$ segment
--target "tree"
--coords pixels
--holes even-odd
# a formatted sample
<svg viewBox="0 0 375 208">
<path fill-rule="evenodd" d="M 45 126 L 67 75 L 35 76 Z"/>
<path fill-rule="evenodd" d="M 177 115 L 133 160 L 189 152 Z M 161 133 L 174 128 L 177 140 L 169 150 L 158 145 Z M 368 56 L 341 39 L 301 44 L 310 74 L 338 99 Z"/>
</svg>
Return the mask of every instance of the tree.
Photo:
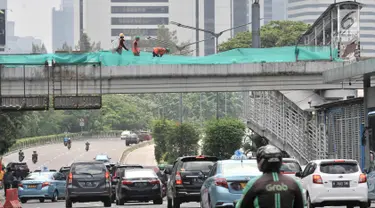
<svg viewBox="0 0 375 208">
<path fill-rule="evenodd" d="M 91 40 L 87 34 L 85 33 L 84 32 L 81 36 L 77 46 L 75 47 L 77 51 L 78 50 L 86 52 L 90 52 L 97 51 L 101 50 L 101 44 L 100 42 L 96 43 L 97 42 L 91 42 Z"/>
<path fill-rule="evenodd" d="M 67 44 L 67 42 L 64 42 L 61 48 L 58 49 L 58 51 L 61 51 L 72 52 L 73 48 L 72 50 L 72 47 Z"/>
<path fill-rule="evenodd" d="M 40 53 L 44 54 L 48 52 L 47 51 L 44 44 L 39 45 L 32 43 L 32 53 Z"/>
<path fill-rule="evenodd" d="M 222 159 L 229 158 L 234 154 L 235 150 L 238 150 L 241 146 L 243 138 L 245 134 L 245 125 L 240 120 L 231 118 L 225 118 L 221 119 L 214 119 L 208 122 L 205 127 L 205 136 L 203 140 L 203 148 L 204 154 L 215 156 Z"/>
<path fill-rule="evenodd" d="M 154 149 L 155 158 L 158 163 L 160 163 L 165 155 L 166 152 L 168 152 L 167 140 L 168 134 L 171 130 L 173 127 L 173 122 L 169 120 L 163 119 L 161 120 L 155 120 L 153 123 L 152 129 L 152 133 L 154 140 Z"/>
<path fill-rule="evenodd" d="M 0 155 L 2 155 L 7 152 L 10 147 L 14 144 L 16 139 L 19 138 L 18 130 L 22 123 L 23 123 L 22 115 L 23 114 L 19 112 L 9 113 L 1 112 L 0 110 Z"/>
<path fill-rule="evenodd" d="M 261 47 L 265 48 L 274 47 L 288 46 L 295 45 L 300 35 L 302 35 L 309 27 L 309 25 L 299 21 L 291 21 L 288 20 L 284 21 L 272 21 L 262 27 L 260 31 L 261 41 Z M 252 43 L 252 36 L 251 32 L 243 32 L 237 34 L 235 38 L 231 39 L 224 43 L 220 44 L 219 49 L 221 52 L 237 48 L 247 48 L 251 47 Z"/>
<path fill-rule="evenodd" d="M 171 163 L 178 157 L 190 155 L 196 155 L 198 152 L 198 141 L 200 140 L 199 135 L 199 133 L 194 125 L 190 123 L 184 123 L 180 124 L 177 124 L 173 125 L 173 127 L 167 135 L 167 149 L 168 153 L 166 156 L 166 162 Z"/>
</svg>

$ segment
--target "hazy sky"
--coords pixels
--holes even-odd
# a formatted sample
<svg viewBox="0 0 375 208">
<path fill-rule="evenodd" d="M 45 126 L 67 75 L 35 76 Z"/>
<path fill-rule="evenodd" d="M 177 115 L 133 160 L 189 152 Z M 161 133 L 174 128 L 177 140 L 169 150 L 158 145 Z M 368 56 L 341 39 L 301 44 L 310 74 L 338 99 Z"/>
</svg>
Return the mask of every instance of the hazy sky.
<svg viewBox="0 0 375 208">
<path fill-rule="evenodd" d="M 33 36 L 42 40 L 46 46 L 47 50 L 50 51 L 52 50 L 52 8 L 55 7 L 59 8 L 60 6 L 61 0 L 8 0 L 8 9 L 13 11 L 8 11 L 8 21 L 15 21 L 15 36 Z"/>
</svg>

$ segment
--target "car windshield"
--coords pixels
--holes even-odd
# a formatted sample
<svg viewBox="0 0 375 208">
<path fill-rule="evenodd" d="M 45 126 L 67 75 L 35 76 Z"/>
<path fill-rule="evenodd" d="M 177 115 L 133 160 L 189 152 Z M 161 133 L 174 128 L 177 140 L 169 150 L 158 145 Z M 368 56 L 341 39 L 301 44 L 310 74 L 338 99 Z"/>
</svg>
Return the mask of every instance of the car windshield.
<svg viewBox="0 0 375 208">
<path fill-rule="evenodd" d="M 293 161 L 283 161 L 283 163 L 280 169 L 280 172 L 293 173 L 299 172 L 303 170 L 301 169 L 300 165 L 297 162 Z"/>
<path fill-rule="evenodd" d="M 148 170 L 142 169 L 144 170 L 133 170 L 125 171 L 125 178 L 129 179 L 138 178 L 156 178 L 157 176 L 153 170 Z"/>
<path fill-rule="evenodd" d="M 210 161 L 191 161 L 187 162 L 184 162 L 182 168 L 188 171 L 209 171 L 214 164 L 214 162 Z"/>
<path fill-rule="evenodd" d="M 101 174 L 105 173 L 106 170 L 103 164 L 77 164 L 71 169 L 73 169 L 72 172 L 74 172 L 76 174 L 90 174 L 94 175 L 97 174 Z"/>
<path fill-rule="evenodd" d="M 246 175 L 250 173 L 259 173 L 259 170 L 257 166 L 257 163 L 249 163 L 243 162 L 242 164 L 239 160 L 239 162 L 233 163 L 224 163 L 222 166 L 222 173 L 225 175 Z"/>
<path fill-rule="evenodd" d="M 47 173 L 39 172 L 35 172 L 30 174 L 23 180 L 43 180 L 41 181 L 45 180 L 52 179 L 53 173 Z"/>
<path fill-rule="evenodd" d="M 347 174 L 359 172 L 357 163 L 353 162 L 330 162 L 328 163 L 322 163 L 320 166 L 320 170 L 322 173 L 335 174 Z"/>
</svg>

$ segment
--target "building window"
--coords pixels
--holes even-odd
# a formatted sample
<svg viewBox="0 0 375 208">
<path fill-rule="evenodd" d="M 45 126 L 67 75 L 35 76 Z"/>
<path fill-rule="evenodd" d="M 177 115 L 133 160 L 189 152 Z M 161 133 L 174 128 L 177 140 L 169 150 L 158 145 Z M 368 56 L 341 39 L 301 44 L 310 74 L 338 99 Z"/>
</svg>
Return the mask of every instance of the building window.
<svg viewBox="0 0 375 208">
<path fill-rule="evenodd" d="M 168 6 L 112 6 L 111 8 L 111 12 L 114 14 L 133 13 L 157 13 L 168 14 L 169 10 L 168 11 Z"/>
<path fill-rule="evenodd" d="M 112 3 L 126 3 L 124 2 L 133 3 L 155 3 L 164 2 L 168 2 L 168 0 L 111 0 Z"/>
<path fill-rule="evenodd" d="M 114 25 L 167 25 L 169 22 L 169 18 L 159 17 L 136 17 L 138 18 L 130 17 L 112 17 L 111 20 L 111 24 Z"/>
<path fill-rule="evenodd" d="M 117 36 L 121 33 L 123 33 L 127 36 L 157 36 L 158 30 L 159 29 L 111 29 L 111 36 Z"/>
</svg>

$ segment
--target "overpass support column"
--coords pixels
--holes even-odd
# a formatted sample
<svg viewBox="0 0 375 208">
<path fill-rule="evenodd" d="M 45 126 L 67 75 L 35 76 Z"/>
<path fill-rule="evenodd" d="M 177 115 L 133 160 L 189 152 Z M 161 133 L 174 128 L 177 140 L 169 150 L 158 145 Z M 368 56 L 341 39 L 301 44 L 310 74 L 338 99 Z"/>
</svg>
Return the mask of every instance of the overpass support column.
<svg viewBox="0 0 375 208">
<path fill-rule="evenodd" d="M 363 136 L 365 136 L 366 140 L 364 140 L 365 138 L 361 138 L 361 144 L 364 145 L 364 153 L 362 147 L 361 148 L 361 159 L 365 161 L 360 162 L 362 166 L 362 168 L 368 168 L 370 165 L 370 135 L 367 129 L 368 129 L 369 125 L 368 118 L 369 98 L 369 91 L 371 88 L 371 76 L 367 75 L 366 74 L 363 78 L 363 82 L 364 100 L 364 127 L 365 127 Z"/>
</svg>

